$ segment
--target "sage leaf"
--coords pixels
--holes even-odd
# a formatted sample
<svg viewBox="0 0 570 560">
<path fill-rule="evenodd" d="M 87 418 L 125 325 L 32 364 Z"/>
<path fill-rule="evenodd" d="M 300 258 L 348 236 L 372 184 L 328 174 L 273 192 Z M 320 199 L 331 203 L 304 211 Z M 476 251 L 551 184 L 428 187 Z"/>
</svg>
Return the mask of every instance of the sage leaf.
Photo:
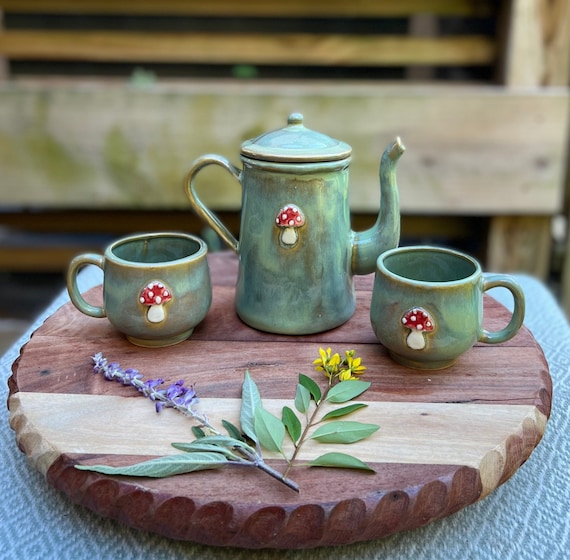
<svg viewBox="0 0 570 560">
<path fill-rule="evenodd" d="M 262 406 L 260 393 L 258 388 L 251 376 L 249 370 L 246 370 L 242 387 L 242 400 L 240 416 L 240 421 L 241 427 L 244 433 L 255 442 L 258 442 L 255 429 L 255 411 Z"/>
<path fill-rule="evenodd" d="M 197 426 L 192 426 L 191 429 L 196 439 L 198 439 L 206 436 L 206 434 L 204 430 L 201 427 Z"/>
<path fill-rule="evenodd" d="M 76 469 L 96 472 L 109 475 L 118 475 L 144 477 L 159 478 L 198 471 L 219 468 L 228 464 L 228 461 L 224 455 L 220 453 L 185 453 L 183 454 L 169 455 L 153 459 L 129 466 L 115 467 L 104 465 L 75 465 Z"/>
<path fill-rule="evenodd" d="M 326 424 L 318 428 L 310 437 L 322 443 L 337 443 L 346 444 L 356 442 L 366 438 L 379 429 L 379 425 L 362 423 L 351 421 L 334 421 Z"/>
<path fill-rule="evenodd" d="M 293 442 L 295 443 L 300 439 L 302 432 L 302 426 L 300 421 L 294 411 L 290 407 L 284 406 L 282 410 L 282 421 Z"/>
<path fill-rule="evenodd" d="M 309 466 L 316 467 L 332 467 L 341 468 L 358 469 L 374 473 L 375 471 L 364 462 L 357 458 L 343 453 L 331 452 L 332 453 L 327 453 L 318 457 L 309 464 Z"/>
<path fill-rule="evenodd" d="M 229 436 L 240 441 L 244 441 L 244 439 L 239 429 L 229 421 L 222 419 L 221 422 L 224 427 L 228 433 Z"/>
<path fill-rule="evenodd" d="M 310 393 L 315 402 L 318 404 L 322 396 L 321 389 L 314 380 L 300 372 L 299 377 L 299 383 L 307 389 Z"/>
<path fill-rule="evenodd" d="M 332 403 L 344 403 L 360 395 L 370 387 L 371 383 L 358 380 L 346 380 L 348 381 L 343 381 L 333 386 L 329 391 L 326 400 Z"/>
<path fill-rule="evenodd" d="M 359 409 L 367 407 L 369 405 L 362 403 L 357 403 L 340 408 L 331 411 L 324 415 L 321 421 L 327 420 L 340 417 L 345 416 L 352 413 Z"/>
<path fill-rule="evenodd" d="M 208 452 L 221 453 L 230 459 L 237 460 L 240 458 L 229 448 L 211 443 L 204 443 L 199 439 L 189 443 L 180 443 L 176 442 L 170 444 L 177 449 L 186 452 Z"/>
<path fill-rule="evenodd" d="M 192 442 L 171 444 L 181 450 L 185 450 L 188 448 L 192 449 L 194 445 L 198 443 L 203 444 L 209 444 L 229 448 L 227 449 L 238 448 L 245 449 L 251 453 L 255 453 L 255 450 L 245 442 L 228 436 L 220 435 L 213 435 L 209 436 L 206 436 Z"/>
<path fill-rule="evenodd" d="M 308 389 L 301 384 L 297 384 L 295 397 L 294 402 L 295 406 L 298 411 L 302 413 L 306 413 L 309 407 L 311 399 L 311 395 Z"/>
<path fill-rule="evenodd" d="M 285 434 L 285 427 L 281 420 L 261 407 L 255 409 L 254 423 L 256 436 L 261 446 L 270 451 L 282 452 L 282 447 Z"/>
</svg>

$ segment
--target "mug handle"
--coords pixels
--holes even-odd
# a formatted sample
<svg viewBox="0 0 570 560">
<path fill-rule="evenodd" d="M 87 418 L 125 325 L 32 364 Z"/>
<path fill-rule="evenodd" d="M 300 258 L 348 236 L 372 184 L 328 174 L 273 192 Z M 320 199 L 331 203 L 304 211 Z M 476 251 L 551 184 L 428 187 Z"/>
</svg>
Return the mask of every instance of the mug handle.
<svg viewBox="0 0 570 560">
<path fill-rule="evenodd" d="M 524 292 L 518 283 L 511 277 L 499 274 L 488 275 L 483 278 L 483 292 L 496 287 L 503 287 L 508 289 L 513 296 L 514 302 L 513 314 L 507 326 L 501 330 L 494 332 L 490 332 L 481 328 L 479 334 L 478 340 L 481 342 L 491 344 L 501 343 L 511 339 L 516 335 L 523 323 L 525 312 L 525 303 Z"/>
<path fill-rule="evenodd" d="M 218 165 L 227 171 L 236 178 L 241 186 L 241 171 L 224 157 L 212 154 L 206 154 L 196 159 L 193 163 L 186 177 L 185 184 L 185 192 L 194 210 L 221 238 L 235 253 L 238 253 L 238 241 L 228 229 L 212 211 L 206 207 L 198 197 L 195 191 L 194 180 L 197 173 L 205 167 L 211 165 Z"/>
<path fill-rule="evenodd" d="M 68 268 L 66 280 L 67 288 L 71 302 L 83 313 L 89 316 L 97 318 L 102 318 L 106 317 L 105 307 L 90 305 L 83 297 L 79 289 L 77 281 L 77 276 L 80 269 L 84 266 L 90 264 L 96 265 L 103 270 L 104 261 L 104 257 L 96 254 L 87 253 L 75 257 L 71 262 Z"/>
</svg>

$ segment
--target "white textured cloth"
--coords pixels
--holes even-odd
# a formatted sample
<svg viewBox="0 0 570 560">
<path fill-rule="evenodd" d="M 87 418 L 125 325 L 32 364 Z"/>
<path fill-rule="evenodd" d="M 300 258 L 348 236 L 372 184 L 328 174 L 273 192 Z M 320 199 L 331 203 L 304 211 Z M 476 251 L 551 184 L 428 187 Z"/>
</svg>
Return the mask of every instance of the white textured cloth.
<svg viewBox="0 0 570 560">
<path fill-rule="evenodd" d="M 570 393 L 569 385 L 570 353 L 570 327 L 554 298 L 542 283 L 531 277 L 516 275 L 526 294 L 527 310 L 525 322 L 544 350 L 549 365 L 554 387 L 552 414 L 544 438 L 528 460 L 511 479 L 482 501 L 423 528 L 375 541 L 332 548 L 321 548 L 298 551 L 224 549 L 173 541 L 126 527 L 115 521 L 99 517 L 83 507 L 74 505 L 63 495 L 49 486 L 43 477 L 27 464 L 26 457 L 17 448 L 13 431 L 9 428 L 7 408 L 1 416 L 0 433 L 2 441 L 0 519 L 0 558 L 99 560 L 104 559 L 159 558 L 163 560 L 179 558 L 192 559 L 277 559 L 287 558 L 319 560 L 342 559 L 425 559 L 546 560 L 567 558 L 570 550 Z M 0 360 L 2 379 L 2 402 L 6 402 L 8 392 L 6 383 L 20 348 L 47 317 L 69 299 L 63 292 L 36 321 L 31 328 Z M 80 274 L 80 290 L 85 290 L 101 282 L 100 271 L 90 266 Z M 510 294 L 498 288 L 490 293 L 509 308 Z"/>
</svg>

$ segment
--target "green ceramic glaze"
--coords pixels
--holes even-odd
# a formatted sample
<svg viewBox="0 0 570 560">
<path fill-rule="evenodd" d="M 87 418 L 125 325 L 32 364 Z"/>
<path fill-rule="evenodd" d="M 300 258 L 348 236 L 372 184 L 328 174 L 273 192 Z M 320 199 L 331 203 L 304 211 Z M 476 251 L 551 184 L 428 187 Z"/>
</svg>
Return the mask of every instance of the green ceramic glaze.
<svg viewBox="0 0 570 560">
<path fill-rule="evenodd" d="M 295 335 L 321 332 L 342 324 L 352 316 L 355 306 L 353 275 L 373 273 L 378 254 L 398 245 L 400 226 L 398 194 L 395 176 L 396 164 L 404 149 L 398 138 L 384 153 L 380 167 L 381 209 L 376 224 L 367 231 L 356 233 L 351 230 L 348 194 L 351 149 L 349 145 L 304 127 L 302 115 L 292 114 L 285 128 L 270 132 L 243 143 L 241 151 L 242 169 L 237 168 L 222 156 L 206 155 L 195 160 L 186 180 L 186 193 L 195 211 L 239 256 L 239 269 L 235 302 L 238 315 L 246 324 L 263 331 Z M 242 203 L 239 241 L 197 197 L 194 186 L 195 175 L 207 165 L 219 165 L 235 176 L 242 186 Z"/>
<path fill-rule="evenodd" d="M 378 340 L 385 346 L 396 361 L 410 367 L 422 369 L 440 369 L 450 366 L 477 341 L 487 343 L 499 343 L 511 339 L 519 330 L 523 322 L 525 309 L 524 295 L 519 285 L 511 278 L 505 275 L 483 275 L 479 263 L 471 257 L 455 251 L 436 247 L 420 246 L 389 250 L 378 258 L 370 312 L 371 323 Z M 495 287 L 505 287 L 512 293 L 514 300 L 514 312 L 508 325 L 500 331 L 490 332 L 483 328 L 483 292 Z"/>
<path fill-rule="evenodd" d="M 122 238 L 107 247 L 103 255 L 88 253 L 75 257 L 70 264 L 67 275 L 67 286 L 71 301 L 82 312 L 92 317 L 100 318 L 105 317 L 134 344 L 147 347 L 160 347 L 175 344 L 188 338 L 196 327 L 204 318 L 211 304 L 212 294 L 208 264 L 206 244 L 197 237 L 181 233 L 150 233 Z M 90 305 L 80 293 L 77 282 L 77 275 L 81 268 L 89 263 L 103 269 L 103 306 Z"/>
</svg>

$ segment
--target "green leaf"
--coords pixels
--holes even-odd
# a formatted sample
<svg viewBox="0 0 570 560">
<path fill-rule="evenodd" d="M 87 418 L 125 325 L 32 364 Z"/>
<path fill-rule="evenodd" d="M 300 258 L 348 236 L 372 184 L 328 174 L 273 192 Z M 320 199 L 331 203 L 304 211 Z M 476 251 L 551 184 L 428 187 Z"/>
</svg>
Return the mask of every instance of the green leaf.
<svg viewBox="0 0 570 560">
<path fill-rule="evenodd" d="M 274 451 L 281 452 L 285 433 L 285 427 L 281 420 L 261 407 L 256 409 L 254 420 L 255 432 L 261 446 L 270 451 Z"/>
<path fill-rule="evenodd" d="M 186 443 L 179 443 L 171 444 L 178 449 L 185 450 L 188 448 L 192 449 L 194 445 L 198 443 L 203 444 L 209 444 L 229 448 L 227 449 L 240 448 L 247 449 L 250 453 L 255 453 L 255 450 L 245 442 L 228 436 L 220 435 L 213 435 L 209 436 L 206 436 L 192 442 Z"/>
<path fill-rule="evenodd" d="M 230 448 L 210 443 L 203 443 L 202 438 L 201 438 L 193 442 L 187 443 L 179 443 L 177 442 L 170 444 L 175 448 L 182 451 L 195 453 L 198 452 L 209 452 L 220 453 L 230 459 L 238 459 L 238 457 Z"/>
<path fill-rule="evenodd" d="M 96 465 L 92 466 L 84 465 L 76 465 L 75 467 L 80 470 L 92 471 L 104 474 L 159 478 L 198 471 L 219 468 L 228 464 L 228 461 L 224 455 L 219 453 L 185 453 L 183 454 L 169 455 L 132 465 L 121 467 L 115 467 L 103 465 Z"/>
<path fill-rule="evenodd" d="M 320 401 L 322 394 L 320 388 L 315 381 L 304 374 L 300 373 L 299 376 L 299 383 L 305 387 L 310 393 L 316 403 Z"/>
<path fill-rule="evenodd" d="M 363 470 L 374 473 L 375 471 L 365 463 L 357 458 L 351 456 L 343 453 L 331 452 L 332 453 L 327 453 L 317 458 L 310 463 L 309 466 L 324 467 L 331 467 L 355 469 Z"/>
<path fill-rule="evenodd" d="M 379 425 L 348 421 L 336 421 L 327 423 L 316 430 L 310 437 L 322 443 L 339 443 L 346 444 L 356 442 L 366 438 L 379 429 Z"/>
<path fill-rule="evenodd" d="M 284 406 L 282 410 L 282 421 L 286 428 L 290 436 L 294 443 L 298 441 L 301 436 L 302 431 L 302 427 L 301 423 L 295 413 L 290 407 Z"/>
<path fill-rule="evenodd" d="M 240 441 L 244 441 L 244 439 L 239 429 L 234 425 L 230 422 L 222 419 L 221 422 L 224 427 L 228 433 L 230 437 L 231 437 Z"/>
<path fill-rule="evenodd" d="M 306 413 L 309 407 L 311 399 L 311 395 L 308 389 L 299 383 L 296 388 L 296 393 L 294 401 L 295 406 L 298 411 L 302 413 Z"/>
<path fill-rule="evenodd" d="M 201 427 L 197 426 L 192 426 L 191 429 L 196 439 L 202 438 L 206 436 L 206 434 L 204 430 Z"/>
<path fill-rule="evenodd" d="M 371 383 L 358 380 L 348 380 L 337 383 L 329 391 L 326 400 L 332 403 L 344 403 L 362 394 L 370 387 Z"/>
<path fill-rule="evenodd" d="M 367 404 L 361 403 L 356 403 L 348 406 L 333 410 L 324 415 L 321 421 L 327 420 L 344 416 L 350 414 L 355 411 L 368 406 Z"/>
<path fill-rule="evenodd" d="M 242 401 L 240 417 L 240 421 L 241 427 L 244 433 L 255 442 L 258 442 L 254 423 L 255 411 L 262 406 L 259 390 L 252 378 L 249 371 L 246 370 L 244 378 L 244 382 L 242 388 Z"/>
</svg>

